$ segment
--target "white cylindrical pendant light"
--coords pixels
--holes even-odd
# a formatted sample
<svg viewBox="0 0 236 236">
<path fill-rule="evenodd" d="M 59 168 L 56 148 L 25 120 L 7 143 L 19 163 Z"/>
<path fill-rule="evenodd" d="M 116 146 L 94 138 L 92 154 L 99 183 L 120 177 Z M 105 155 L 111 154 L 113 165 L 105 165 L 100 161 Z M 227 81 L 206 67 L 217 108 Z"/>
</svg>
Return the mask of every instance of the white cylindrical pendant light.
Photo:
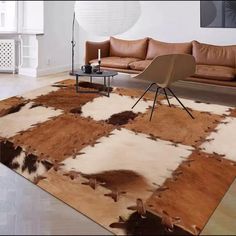
<svg viewBox="0 0 236 236">
<path fill-rule="evenodd" d="M 141 10 L 139 1 L 76 1 L 75 6 L 75 16 L 77 21 L 82 28 L 86 31 L 93 34 L 101 36 L 110 36 L 120 34 L 126 31 L 132 27 L 137 21 L 141 13 Z"/>
</svg>

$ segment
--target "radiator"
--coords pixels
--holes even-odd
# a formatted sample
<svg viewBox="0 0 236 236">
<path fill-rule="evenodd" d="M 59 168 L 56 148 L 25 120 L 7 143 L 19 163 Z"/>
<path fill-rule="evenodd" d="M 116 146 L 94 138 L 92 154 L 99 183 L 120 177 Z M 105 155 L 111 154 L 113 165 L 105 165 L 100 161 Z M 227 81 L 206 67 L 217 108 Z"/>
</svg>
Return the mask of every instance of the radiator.
<svg viewBox="0 0 236 236">
<path fill-rule="evenodd" d="M 0 72 L 8 72 L 12 71 L 14 74 L 15 70 L 15 41 L 13 40 L 0 40 Z"/>
</svg>

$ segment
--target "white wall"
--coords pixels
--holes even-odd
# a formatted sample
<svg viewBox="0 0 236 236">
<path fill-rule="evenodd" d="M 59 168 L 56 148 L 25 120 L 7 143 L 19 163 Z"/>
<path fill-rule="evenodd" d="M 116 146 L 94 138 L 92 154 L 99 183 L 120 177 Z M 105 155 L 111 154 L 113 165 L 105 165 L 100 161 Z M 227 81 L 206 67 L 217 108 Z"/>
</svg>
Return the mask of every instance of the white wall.
<svg viewBox="0 0 236 236">
<path fill-rule="evenodd" d="M 71 66 L 71 43 L 72 23 L 74 7 L 74 1 L 44 1 L 44 35 L 38 36 L 39 50 L 39 55 L 38 74 L 40 75 L 58 72 L 62 71 L 69 70 Z M 77 23 L 75 31 L 78 36 L 78 24 Z M 78 63 L 78 53 L 74 63 Z M 76 47 L 76 51 L 78 51 L 78 44 Z"/>
<path fill-rule="evenodd" d="M 221 45 L 228 44 L 236 44 L 236 29 L 224 28 L 200 28 L 200 1 L 140 1 L 141 5 L 141 16 L 135 25 L 129 30 L 121 35 L 115 36 L 126 39 L 136 39 L 149 36 L 162 41 L 173 42 L 177 42 L 192 41 L 193 39 L 208 43 Z M 99 41 L 105 39 L 104 37 L 97 37 L 84 31 L 80 28 L 79 32 L 80 44 L 80 52 L 82 47 L 84 53 L 84 42 L 87 40 L 92 40 Z M 80 62 L 83 62 L 84 55 L 80 55 Z"/>
<path fill-rule="evenodd" d="M 200 1 L 140 1 L 141 5 L 141 17 L 133 27 L 125 33 L 115 36 L 126 39 L 136 39 L 149 36 L 159 40 L 170 42 L 179 42 L 190 41 L 194 39 L 207 43 L 223 45 L 226 44 L 236 44 L 236 29 L 204 28 L 200 28 Z M 38 36 L 39 44 L 39 63 L 38 70 L 39 74 L 53 73 L 70 69 L 71 63 L 71 27 L 74 5 L 74 1 L 45 1 L 44 12 L 44 30 L 45 34 L 42 36 Z M 77 41 L 75 58 L 75 62 L 78 66 L 78 63 L 83 64 L 84 60 L 84 45 L 86 40 L 100 41 L 106 39 L 106 37 L 100 37 L 89 34 L 81 28 L 79 28 L 76 22 L 75 40 Z"/>
</svg>

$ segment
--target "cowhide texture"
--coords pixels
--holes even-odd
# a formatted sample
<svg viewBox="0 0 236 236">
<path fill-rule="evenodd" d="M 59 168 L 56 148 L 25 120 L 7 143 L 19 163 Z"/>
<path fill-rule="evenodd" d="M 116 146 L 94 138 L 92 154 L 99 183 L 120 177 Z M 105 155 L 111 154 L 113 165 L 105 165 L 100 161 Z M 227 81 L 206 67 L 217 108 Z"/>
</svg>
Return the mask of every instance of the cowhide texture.
<svg viewBox="0 0 236 236">
<path fill-rule="evenodd" d="M 40 178 L 54 165 L 47 160 L 39 160 L 37 156 L 31 153 L 29 153 L 25 150 L 19 146 L 15 145 L 11 142 L 7 140 L 2 140 L 0 143 L 0 148 L 1 152 L 0 158 L 0 162 L 10 168 L 14 170 L 25 177 L 33 182 L 37 183 Z"/>
<path fill-rule="evenodd" d="M 169 99 L 172 105 L 170 108 L 162 95 L 158 100 L 152 122 L 148 122 L 154 94 L 149 92 L 134 109 L 130 109 L 144 91 L 135 89 L 117 88 L 110 88 L 111 96 L 108 98 L 99 94 L 75 94 L 74 80 L 66 80 L 19 96 L 0 101 L 0 161 L 4 164 L 71 206 L 94 220 L 116 234 L 147 235 L 195 235 L 199 234 L 236 176 L 236 154 L 235 150 L 236 108 L 213 104 L 209 104 L 183 99 L 183 102 L 192 112 L 196 119 L 190 119 L 188 115 L 176 102 L 173 97 Z M 99 90 L 104 88 L 100 85 L 81 81 L 80 86 L 83 90 L 94 89 Z"/>
</svg>

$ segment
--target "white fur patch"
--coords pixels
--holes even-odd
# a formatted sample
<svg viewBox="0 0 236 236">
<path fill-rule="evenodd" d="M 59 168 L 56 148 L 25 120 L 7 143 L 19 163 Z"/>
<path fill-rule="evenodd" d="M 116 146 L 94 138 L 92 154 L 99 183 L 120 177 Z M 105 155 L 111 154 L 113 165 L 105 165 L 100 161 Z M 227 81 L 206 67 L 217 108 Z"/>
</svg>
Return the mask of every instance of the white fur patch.
<svg viewBox="0 0 236 236">
<path fill-rule="evenodd" d="M 29 102 L 24 106 L 17 112 L 6 115 L 7 116 L 0 117 L 0 136 L 3 137 L 7 138 L 11 137 L 15 135 L 20 131 L 24 131 L 39 123 L 45 122 L 46 121 L 53 117 L 58 116 L 63 113 L 61 110 L 55 110 L 52 108 L 48 108 L 40 106 L 32 108 L 33 102 Z"/>
<path fill-rule="evenodd" d="M 220 105 L 215 104 L 199 103 L 192 100 L 187 99 L 179 98 L 185 107 L 190 108 L 194 110 L 200 111 L 214 113 L 212 114 L 225 115 L 223 114 L 228 115 L 230 114 L 229 108 L 233 108 L 231 107 Z M 174 97 L 169 99 L 170 103 L 177 106 L 182 108 L 182 107 L 177 100 Z M 165 99 L 160 102 L 163 104 L 168 105 L 168 103 L 166 99 Z"/>
<path fill-rule="evenodd" d="M 210 140 L 211 141 L 207 142 L 206 142 L 201 145 L 201 148 L 203 148 L 205 152 L 209 153 L 213 153 L 214 152 L 225 156 L 224 158 L 236 161 L 236 118 L 228 117 L 221 122 L 229 122 L 225 124 L 223 123 L 219 124 L 216 128 L 217 132 L 213 132 L 206 138 Z"/>
<path fill-rule="evenodd" d="M 173 146 L 171 142 L 160 140 L 156 141 L 149 139 L 147 135 L 141 134 L 136 134 L 133 132 L 126 129 L 121 129 L 121 131 L 117 130 L 113 130 L 111 137 L 102 137 L 97 141 L 101 142 L 93 147 L 89 146 L 81 150 L 84 154 L 77 156 L 74 160 L 72 157 L 67 159 L 62 163 L 66 164 L 62 168 L 68 171 L 75 170 L 87 174 L 93 174 L 105 171 L 122 170 L 128 170 L 136 172 L 145 178 L 149 184 L 155 183 L 161 185 L 165 180 L 167 178 L 171 176 L 171 172 L 176 169 L 181 162 L 191 154 L 191 147 L 183 145 Z"/>
<path fill-rule="evenodd" d="M 45 95 L 51 92 L 59 90 L 59 87 L 47 86 L 34 90 L 31 91 L 23 94 L 20 96 L 26 99 L 34 99 L 38 97 L 38 96 Z"/>
<path fill-rule="evenodd" d="M 115 114 L 126 111 L 132 111 L 136 113 L 140 112 L 144 113 L 148 107 L 152 105 L 152 102 L 148 101 L 144 101 L 142 100 L 136 105 L 134 109 L 131 109 L 134 104 L 137 100 L 127 96 L 121 96 L 117 94 L 111 93 L 109 98 L 104 96 L 96 98 L 92 101 L 87 103 L 83 106 L 82 107 L 82 116 L 87 117 L 91 117 L 95 120 L 104 120 L 108 119 L 114 114 Z"/>
</svg>

